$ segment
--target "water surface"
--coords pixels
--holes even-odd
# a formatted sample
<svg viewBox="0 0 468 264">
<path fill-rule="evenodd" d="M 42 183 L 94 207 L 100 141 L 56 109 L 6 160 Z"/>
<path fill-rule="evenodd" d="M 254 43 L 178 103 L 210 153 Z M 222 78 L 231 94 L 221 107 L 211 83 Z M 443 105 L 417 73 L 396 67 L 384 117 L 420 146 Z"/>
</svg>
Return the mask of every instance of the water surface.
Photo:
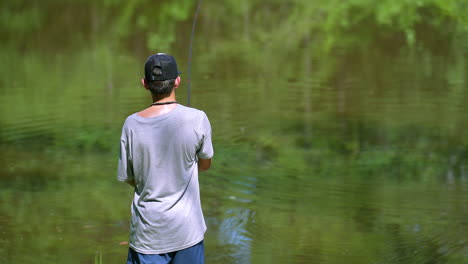
<svg viewBox="0 0 468 264">
<path fill-rule="evenodd" d="M 256 17 L 221 12 L 217 4 L 206 3 L 206 10 L 200 18 L 194 48 L 191 106 L 205 110 L 213 127 L 215 155 L 212 169 L 200 175 L 203 206 L 208 229 L 205 239 L 207 263 L 468 263 L 468 139 L 465 132 L 467 128 L 466 46 L 431 34 L 422 35 L 415 46 L 383 40 L 370 23 L 365 36 L 373 40 L 371 44 L 352 45 L 353 38 L 345 39 L 330 52 L 323 52 L 318 40 L 313 38 L 262 41 L 269 18 L 265 14 L 272 7 L 265 4 Z M 0 51 L 2 59 L 0 91 L 0 131 L 2 151 L 0 158 L 0 263 L 93 263 L 96 256 L 102 256 L 103 263 L 120 263 L 126 259 L 131 189 L 115 180 L 120 129 L 126 116 L 148 106 L 150 95 L 139 85 L 144 61 L 149 54 L 161 50 L 145 48 L 145 35 L 136 29 L 131 38 L 123 38 L 117 46 L 114 35 L 101 37 L 103 21 L 85 23 L 78 19 L 76 30 L 85 38 L 74 41 L 71 32 L 61 38 L 53 38 L 61 28 L 33 29 L 49 34 L 25 46 L 11 45 L 20 38 L 16 34 Z M 178 59 L 182 72 L 182 82 L 186 81 L 186 62 L 191 18 L 189 14 L 173 26 L 176 41 L 165 46 Z M 187 100 L 186 82 L 177 91 L 178 100 L 184 105 Z M 263 15 L 266 23 L 256 27 L 252 21 Z M 432 48 L 431 40 L 439 37 L 440 48 Z M 98 14 L 105 9 L 96 4 L 92 10 Z"/>
</svg>

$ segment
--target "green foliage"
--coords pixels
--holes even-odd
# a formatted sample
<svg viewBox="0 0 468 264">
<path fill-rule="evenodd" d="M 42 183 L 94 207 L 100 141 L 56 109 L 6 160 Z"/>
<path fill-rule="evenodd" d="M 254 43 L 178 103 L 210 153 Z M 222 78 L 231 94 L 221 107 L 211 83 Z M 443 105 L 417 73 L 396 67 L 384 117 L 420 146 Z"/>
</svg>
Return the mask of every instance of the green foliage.
<svg viewBox="0 0 468 264">
<path fill-rule="evenodd" d="M 465 15 L 468 10 L 465 0 L 394 0 L 310 1 L 306 0 L 276 1 L 256 0 L 252 1 L 226 1 L 207 4 L 202 8 L 205 19 L 212 21 L 212 28 L 220 27 L 234 39 L 240 36 L 261 43 L 270 42 L 277 43 L 286 42 L 287 46 L 296 47 L 311 37 L 325 52 L 344 45 L 362 45 L 376 38 L 400 38 L 410 46 L 425 40 L 419 35 L 422 26 L 438 33 L 451 32 L 455 35 L 468 33 L 468 20 Z M 176 40 L 176 24 L 186 21 L 193 15 L 195 0 L 161 1 L 124 1 L 116 0 L 98 1 L 80 1 L 72 3 L 50 0 L 40 5 L 36 2 L 30 4 L 23 1 L 8 1 L 2 4 L 0 24 L 0 30 L 11 37 L 9 41 L 21 41 L 41 36 L 50 37 L 64 35 L 73 38 L 88 38 L 92 35 L 99 34 L 115 43 L 124 40 L 130 41 L 138 35 L 142 35 L 149 49 L 167 50 Z M 239 25 L 231 20 L 242 21 L 241 31 L 235 28 Z M 78 28 L 90 28 L 92 31 L 74 30 Z M 73 25 L 69 19 L 70 15 L 74 18 Z M 73 15 L 78 11 L 80 16 Z"/>
<path fill-rule="evenodd" d="M 176 26 L 178 22 L 185 21 L 191 15 L 193 8 L 194 1 L 190 0 L 180 0 L 176 1 L 162 1 L 156 4 L 151 1 L 127 1 L 125 8 L 123 8 L 115 27 L 118 38 L 124 38 L 134 36 L 139 30 L 146 38 L 146 47 L 150 50 L 169 50 L 170 46 L 176 41 Z"/>
<path fill-rule="evenodd" d="M 7 32 L 21 35 L 30 33 L 37 29 L 41 28 L 44 14 L 41 11 L 38 6 L 34 4 L 25 8 L 20 8 L 17 6 L 11 6 L 0 9 L 0 28 Z"/>
<path fill-rule="evenodd" d="M 143 40 L 138 36 L 138 41 L 146 42 L 146 48 L 152 50 L 168 50 L 176 40 L 176 25 L 193 14 L 194 0 L 163 1 L 135 0 L 125 1 L 117 0 L 95 1 L 58 1 L 54 0 L 35 2 L 19 0 L 2 3 L 2 8 L 0 12 L 0 30 L 8 39 L 7 43 L 14 46 L 21 45 L 21 42 L 34 40 L 38 42 L 26 45 L 44 45 L 44 50 L 48 47 L 44 44 L 51 39 L 62 39 L 62 44 L 72 45 L 78 41 L 88 40 L 95 41 L 105 41 L 112 43 L 112 47 L 118 47 L 124 42 L 128 42 L 138 35 L 143 35 Z"/>
<path fill-rule="evenodd" d="M 329 52 L 337 48 L 346 46 L 366 48 L 372 41 L 381 40 L 403 42 L 411 46 L 417 43 L 424 44 L 424 36 L 420 36 L 422 26 L 435 33 L 442 34 L 448 31 L 452 32 L 452 39 L 456 34 L 468 34 L 468 22 L 466 15 L 468 7 L 464 0 L 421 0 L 417 1 L 395 0 L 376 1 L 372 0 L 334 1 L 310 1 L 306 0 L 286 1 L 268 1 L 258 0 L 238 3 L 228 2 L 209 5 L 207 13 L 217 14 L 217 23 L 222 23 L 224 30 L 231 33 L 232 39 L 247 34 L 250 39 L 257 42 L 261 45 L 270 42 L 277 52 L 285 52 L 290 49 L 295 49 L 301 46 L 303 42 L 312 40 L 318 50 Z M 243 30 L 236 30 L 234 25 L 228 21 L 224 21 L 223 17 L 233 18 L 226 13 L 232 13 L 244 22 Z M 247 32 L 256 32 L 251 35 Z"/>
</svg>

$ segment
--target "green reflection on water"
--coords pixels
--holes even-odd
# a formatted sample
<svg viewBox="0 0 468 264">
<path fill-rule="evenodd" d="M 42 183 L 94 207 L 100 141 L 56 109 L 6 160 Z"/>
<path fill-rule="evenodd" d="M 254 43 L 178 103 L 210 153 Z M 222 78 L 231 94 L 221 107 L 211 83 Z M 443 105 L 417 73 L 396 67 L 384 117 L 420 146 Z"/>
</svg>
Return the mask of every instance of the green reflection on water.
<svg viewBox="0 0 468 264">
<path fill-rule="evenodd" d="M 330 263 L 357 263 L 466 263 L 468 253 L 468 228 L 467 120 L 465 116 L 467 95 L 466 42 L 462 1 L 422 1 L 422 8 L 406 1 L 395 1 L 379 5 L 364 0 L 347 3 L 298 1 L 294 3 L 255 1 L 208 3 L 204 6 L 195 46 L 192 104 L 206 111 L 212 122 L 216 155 L 212 169 L 201 175 L 202 199 L 209 230 L 206 237 L 207 258 L 210 263 Z M 131 190 L 115 181 L 118 138 L 124 118 L 148 104 L 149 97 L 139 85 L 142 62 L 150 52 L 140 48 L 148 42 L 150 47 L 170 47 L 184 70 L 189 26 L 187 15 L 194 3 L 181 1 L 161 9 L 171 31 L 145 32 L 150 28 L 146 18 L 152 9 L 136 2 L 109 1 L 104 4 L 82 2 L 63 12 L 69 15 L 91 10 L 76 21 L 76 36 L 67 31 L 67 16 L 60 17 L 55 24 L 40 16 L 30 15 L 31 23 L 9 25 L 22 32 L 2 28 L 9 37 L 0 52 L 2 58 L 0 92 L 0 142 L 3 151 L 0 155 L 0 262 L 21 263 L 86 263 L 102 253 L 104 263 L 122 262 L 126 255 Z M 115 16 L 119 26 L 100 37 Z M 150 35 L 156 32 L 170 35 L 167 43 Z M 35 6 L 23 12 L 34 14 L 47 11 Z M 178 92 L 179 102 L 187 101 L 182 86 Z M 186 9 L 174 12 L 181 3 Z"/>
</svg>

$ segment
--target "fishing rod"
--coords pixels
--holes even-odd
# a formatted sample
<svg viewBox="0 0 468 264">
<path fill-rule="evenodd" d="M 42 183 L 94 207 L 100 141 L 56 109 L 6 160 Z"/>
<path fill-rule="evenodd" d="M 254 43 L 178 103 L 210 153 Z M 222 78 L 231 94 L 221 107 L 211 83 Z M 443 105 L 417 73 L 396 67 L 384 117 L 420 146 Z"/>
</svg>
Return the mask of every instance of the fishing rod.
<svg viewBox="0 0 468 264">
<path fill-rule="evenodd" d="M 194 36 L 197 18 L 198 18 L 198 14 L 201 6 L 202 0 L 198 0 L 198 2 L 193 21 L 191 34 L 189 47 L 188 64 L 188 75 L 187 80 L 188 84 L 187 87 L 188 97 L 188 101 L 187 106 L 190 106 L 191 90 L 191 73 L 192 53 L 192 47 Z"/>
</svg>

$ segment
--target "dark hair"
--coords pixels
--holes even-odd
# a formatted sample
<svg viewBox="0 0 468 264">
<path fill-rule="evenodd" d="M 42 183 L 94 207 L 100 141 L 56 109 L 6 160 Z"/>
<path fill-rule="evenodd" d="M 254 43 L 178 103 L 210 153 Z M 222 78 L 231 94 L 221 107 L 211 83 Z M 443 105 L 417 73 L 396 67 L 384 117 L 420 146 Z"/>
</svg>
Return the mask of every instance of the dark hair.
<svg viewBox="0 0 468 264">
<path fill-rule="evenodd" d="M 153 95 L 167 95 L 171 93 L 175 83 L 175 79 L 169 79 L 171 80 L 157 81 L 153 81 L 148 83 L 149 89 Z M 163 74 L 161 68 L 156 66 L 153 70 L 153 74 L 156 76 L 160 76 Z"/>
<path fill-rule="evenodd" d="M 175 83 L 175 79 L 169 79 L 171 80 L 157 81 L 153 81 L 148 83 L 149 90 L 150 90 L 152 94 L 157 95 L 167 95 L 171 93 L 174 87 Z"/>
</svg>

